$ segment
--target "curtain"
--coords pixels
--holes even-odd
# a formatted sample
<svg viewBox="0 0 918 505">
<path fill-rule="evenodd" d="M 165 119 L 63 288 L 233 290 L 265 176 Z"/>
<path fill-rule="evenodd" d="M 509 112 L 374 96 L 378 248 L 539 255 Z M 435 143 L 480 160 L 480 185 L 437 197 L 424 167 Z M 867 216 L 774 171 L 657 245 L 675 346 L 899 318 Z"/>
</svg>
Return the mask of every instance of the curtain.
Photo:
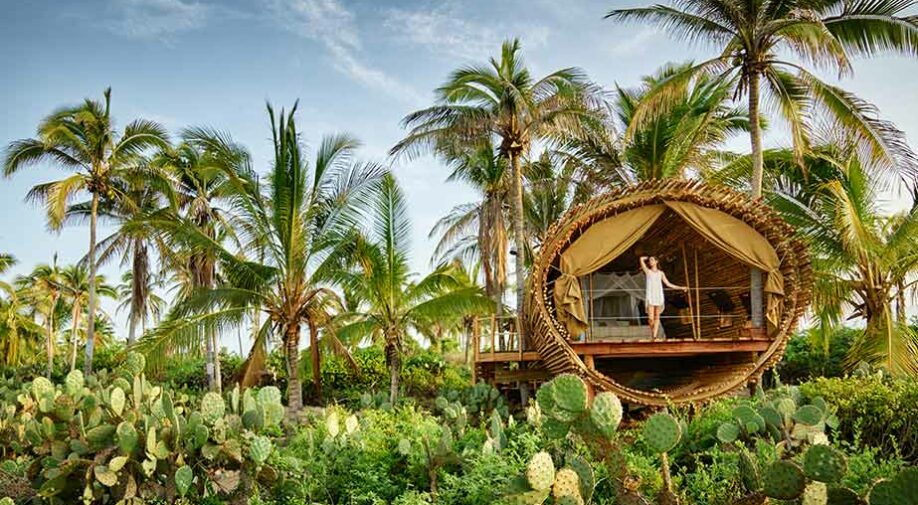
<svg viewBox="0 0 918 505">
<path fill-rule="evenodd" d="M 779 323 L 783 306 L 784 287 L 783 276 L 780 271 L 780 262 L 774 249 L 766 239 L 743 221 L 721 211 L 684 202 L 668 201 L 665 205 L 673 210 L 696 231 L 713 244 L 737 260 L 760 269 L 766 273 L 765 288 L 767 303 L 766 319 L 774 327 Z"/>
<path fill-rule="evenodd" d="M 553 292 L 558 321 L 565 325 L 571 337 L 582 334 L 588 327 L 583 301 L 583 296 L 578 277 L 594 272 L 626 251 L 643 235 L 665 210 L 663 204 L 640 207 L 618 214 L 591 226 L 561 254 L 560 263 L 561 275 L 556 279 Z"/>
</svg>

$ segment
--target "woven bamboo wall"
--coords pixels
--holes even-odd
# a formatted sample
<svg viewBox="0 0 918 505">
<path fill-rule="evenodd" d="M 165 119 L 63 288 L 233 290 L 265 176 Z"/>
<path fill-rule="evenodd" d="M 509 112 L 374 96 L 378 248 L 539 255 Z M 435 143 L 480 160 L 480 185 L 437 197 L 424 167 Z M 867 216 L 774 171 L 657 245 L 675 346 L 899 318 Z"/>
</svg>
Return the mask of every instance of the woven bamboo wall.
<svg viewBox="0 0 918 505">
<path fill-rule="evenodd" d="M 660 181 L 620 189 L 598 197 L 573 208 L 550 229 L 534 264 L 527 295 L 526 327 L 528 335 L 538 351 L 545 366 L 554 374 L 570 372 L 580 375 L 596 389 L 612 391 L 627 401 L 649 405 L 663 406 L 672 403 L 701 402 L 730 393 L 742 387 L 780 359 L 789 336 L 811 300 L 812 276 L 807 251 L 803 243 L 794 238 L 794 230 L 771 209 L 762 203 L 732 190 L 688 181 Z M 722 211 L 742 220 L 757 231 L 773 245 L 779 257 L 785 281 L 784 311 L 768 350 L 758 355 L 741 355 L 714 366 L 694 366 L 694 375 L 685 377 L 684 387 L 662 392 L 642 390 L 620 384 L 600 371 L 588 368 L 567 343 L 570 337 L 556 318 L 550 288 L 559 256 L 579 235 L 593 224 L 621 212 L 645 205 L 658 204 L 668 200 L 688 202 Z M 719 266 L 725 263 L 712 260 L 700 264 L 701 276 L 712 278 L 731 275 L 731 271 Z M 684 363 L 693 369 L 690 359 Z"/>
</svg>

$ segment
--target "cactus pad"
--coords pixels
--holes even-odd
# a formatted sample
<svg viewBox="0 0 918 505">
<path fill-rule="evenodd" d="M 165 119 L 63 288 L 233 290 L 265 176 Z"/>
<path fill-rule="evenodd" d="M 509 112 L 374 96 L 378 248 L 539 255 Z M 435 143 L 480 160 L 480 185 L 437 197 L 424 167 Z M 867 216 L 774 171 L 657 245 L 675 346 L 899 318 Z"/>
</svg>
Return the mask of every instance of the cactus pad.
<svg viewBox="0 0 918 505">
<path fill-rule="evenodd" d="M 64 381 L 64 389 L 67 394 L 71 396 L 76 397 L 82 393 L 84 385 L 84 378 L 81 371 L 75 369 L 68 373 Z"/>
<path fill-rule="evenodd" d="M 793 416 L 793 421 L 809 426 L 814 426 L 820 423 L 823 419 L 823 412 L 818 407 L 811 405 L 804 405 L 795 412 Z"/>
<path fill-rule="evenodd" d="M 128 374 L 132 376 L 137 376 L 143 373 L 145 368 L 145 357 L 141 354 L 137 352 L 129 352 L 126 357 L 122 365 L 122 369 Z"/>
<path fill-rule="evenodd" d="M 812 482 L 807 485 L 801 498 L 801 505 L 827 505 L 827 485 L 821 482 Z"/>
<path fill-rule="evenodd" d="M 739 453 L 738 469 L 740 473 L 741 479 L 747 492 L 758 492 L 762 487 L 762 482 L 760 473 L 757 464 L 750 453 L 745 447 L 741 447 Z"/>
<path fill-rule="evenodd" d="M 208 392 L 203 397 L 201 403 L 200 411 L 204 421 L 208 424 L 212 425 L 224 417 L 225 411 L 225 404 L 221 395 L 215 392 Z"/>
<path fill-rule="evenodd" d="M 138 434 L 133 425 L 127 422 L 122 422 L 117 427 L 116 432 L 118 445 L 124 453 L 129 454 L 136 450 L 139 440 Z"/>
<path fill-rule="evenodd" d="M 180 497 L 184 496 L 187 492 L 191 485 L 194 477 L 192 469 L 186 465 L 184 465 L 176 470 L 174 478 L 177 492 Z"/>
<path fill-rule="evenodd" d="M 655 451 L 659 453 L 667 452 L 671 450 L 678 444 L 681 437 L 681 429 L 679 423 L 672 415 L 663 412 L 652 415 L 646 422 L 643 429 L 643 436 L 648 445 Z"/>
<path fill-rule="evenodd" d="M 852 490 L 845 487 L 833 487 L 828 487 L 827 494 L 827 505 L 863 505 L 863 500 Z"/>
<path fill-rule="evenodd" d="M 555 478 L 555 468 L 551 457 L 548 453 L 543 451 L 535 454 L 532 458 L 527 466 L 526 473 L 526 478 L 529 485 L 533 490 L 543 491 L 551 488 Z"/>
<path fill-rule="evenodd" d="M 575 455 L 567 458 L 567 465 L 578 474 L 579 480 L 579 484 L 580 496 L 586 504 L 591 502 L 596 482 L 593 470 L 589 463 L 584 458 Z"/>
<path fill-rule="evenodd" d="M 580 484 L 578 474 L 570 468 L 565 467 L 559 470 L 556 474 L 552 490 L 552 494 L 556 501 L 562 497 L 567 496 L 575 496 L 580 498 Z"/>
<path fill-rule="evenodd" d="M 124 410 L 125 405 L 126 401 L 125 391 L 118 387 L 116 387 L 111 390 L 110 396 L 109 403 L 112 410 L 117 416 L 120 416 Z"/>
<path fill-rule="evenodd" d="M 903 494 L 901 489 L 891 480 L 881 479 L 875 483 L 870 490 L 868 501 L 870 505 L 898 505 L 907 504 L 908 497 Z"/>
<path fill-rule="evenodd" d="M 277 387 L 271 386 L 267 386 L 260 389 L 257 394 L 256 397 L 257 402 L 263 405 L 272 404 L 281 404 L 281 392 Z"/>
<path fill-rule="evenodd" d="M 740 434 L 740 428 L 735 423 L 727 422 L 722 424 L 718 427 L 716 435 L 719 441 L 726 444 L 732 443 L 737 440 Z"/>
<path fill-rule="evenodd" d="M 581 378 L 572 374 L 562 374 L 553 379 L 552 393 L 555 406 L 568 412 L 575 414 L 579 414 L 585 411 L 587 407 L 587 387 Z"/>
<path fill-rule="evenodd" d="M 622 419 L 623 413 L 622 404 L 617 396 L 610 392 L 601 392 L 594 397 L 590 412 L 590 418 L 593 424 L 600 433 L 608 438 L 613 437 Z"/>
<path fill-rule="evenodd" d="M 55 388 L 51 381 L 44 377 L 36 377 L 32 382 L 30 390 L 36 401 L 48 395 L 53 395 Z"/>
<path fill-rule="evenodd" d="M 523 492 L 510 495 L 503 498 L 500 503 L 504 505 L 540 505 L 544 502 L 550 492 L 546 490 L 539 491 L 534 489 L 533 491 Z"/>
<path fill-rule="evenodd" d="M 764 472 L 762 477 L 764 494 L 771 498 L 783 500 L 793 500 L 801 496 L 805 490 L 806 482 L 806 478 L 799 466 L 792 462 L 784 460 L 780 460 L 770 465 Z"/>
<path fill-rule="evenodd" d="M 252 438 L 249 447 L 249 457 L 259 466 L 266 462 L 272 451 L 273 447 L 271 440 L 265 436 L 256 436 Z"/>
<path fill-rule="evenodd" d="M 834 483 L 840 481 L 847 471 L 847 462 L 843 454 L 839 451 L 827 445 L 813 445 L 807 451 L 804 457 L 803 467 L 807 476 L 813 480 L 825 483 Z"/>
</svg>

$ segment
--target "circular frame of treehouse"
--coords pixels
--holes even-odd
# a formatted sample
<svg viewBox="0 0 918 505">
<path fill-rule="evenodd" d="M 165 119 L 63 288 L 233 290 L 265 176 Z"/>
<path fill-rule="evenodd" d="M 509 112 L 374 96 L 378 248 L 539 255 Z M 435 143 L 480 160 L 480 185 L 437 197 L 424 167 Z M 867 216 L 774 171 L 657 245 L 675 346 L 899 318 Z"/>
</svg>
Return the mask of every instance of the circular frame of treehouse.
<svg viewBox="0 0 918 505">
<path fill-rule="evenodd" d="M 653 181 L 612 191 L 575 206 L 550 228 L 535 259 L 528 283 L 525 320 L 530 343 L 537 350 L 544 365 L 552 375 L 572 373 L 580 376 L 598 391 L 612 391 L 625 401 L 650 406 L 705 402 L 741 389 L 782 358 L 788 338 L 809 304 L 812 290 L 812 274 L 807 249 L 803 242 L 795 238 L 795 230 L 767 205 L 731 189 L 686 181 Z M 685 208 L 694 208 L 711 215 L 716 210 L 746 224 L 733 223 L 756 236 L 750 237 L 771 246 L 768 251 L 776 265 L 771 274 L 783 281 L 780 310 L 769 314 L 768 342 L 761 352 L 738 354 L 738 360 L 722 365 L 715 371 L 704 365 L 695 364 L 693 386 L 668 389 L 644 388 L 627 385 L 594 366 L 588 366 L 573 345 L 569 322 L 561 322 L 554 292 L 565 253 L 591 228 L 629 211 L 666 206 L 675 207 L 681 205 Z M 581 292 L 578 280 L 575 289 Z M 634 237 L 632 244 L 641 240 Z M 646 233 L 647 226 L 640 233 Z"/>
</svg>

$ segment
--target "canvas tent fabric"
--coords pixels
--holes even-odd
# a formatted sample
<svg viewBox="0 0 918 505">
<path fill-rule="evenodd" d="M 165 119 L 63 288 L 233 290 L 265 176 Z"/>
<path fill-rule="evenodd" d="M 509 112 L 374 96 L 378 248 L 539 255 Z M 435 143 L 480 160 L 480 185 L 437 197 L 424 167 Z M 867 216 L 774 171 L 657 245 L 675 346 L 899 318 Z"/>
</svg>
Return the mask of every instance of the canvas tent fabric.
<svg viewBox="0 0 918 505">
<path fill-rule="evenodd" d="M 722 211 L 680 201 L 666 201 L 662 204 L 643 206 L 614 215 L 591 226 L 582 234 L 561 254 L 559 267 L 562 272 L 555 282 L 554 299 L 558 319 L 572 336 L 582 334 L 589 325 L 584 309 L 583 296 L 578 278 L 596 271 L 625 252 L 644 235 L 667 208 L 671 209 L 697 232 L 714 245 L 740 262 L 763 270 L 766 274 L 765 290 L 767 295 L 767 319 L 772 326 L 780 320 L 784 291 L 779 259 L 774 249 L 765 238 L 744 222 Z"/>
</svg>

